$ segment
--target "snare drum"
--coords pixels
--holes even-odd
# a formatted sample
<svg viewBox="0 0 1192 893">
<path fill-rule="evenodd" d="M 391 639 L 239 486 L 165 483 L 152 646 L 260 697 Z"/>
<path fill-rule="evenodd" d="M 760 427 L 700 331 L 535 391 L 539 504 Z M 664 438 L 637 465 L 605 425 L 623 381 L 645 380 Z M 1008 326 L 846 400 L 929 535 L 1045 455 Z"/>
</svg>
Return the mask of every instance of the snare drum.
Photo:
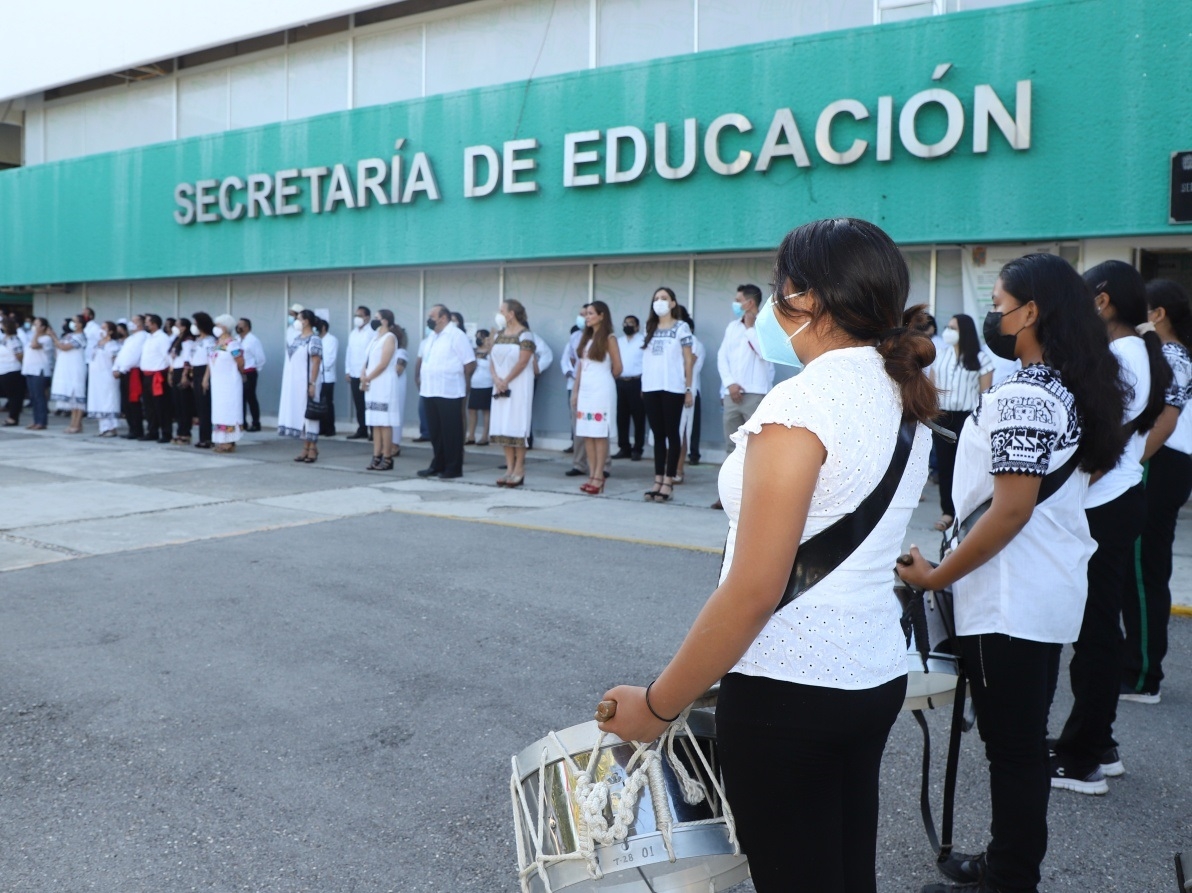
<svg viewBox="0 0 1192 893">
<path fill-rule="evenodd" d="M 648 747 L 601 733 L 595 721 L 552 733 L 513 757 L 511 786 L 522 892 L 617 893 L 716 893 L 746 880 L 749 866 L 740 850 L 720 779 L 713 716 L 696 710 L 672 725 L 656 744 Z"/>
<path fill-rule="evenodd" d="M 953 703 L 958 682 L 959 668 L 957 655 L 950 653 L 956 643 L 949 631 L 953 628 L 949 593 L 928 592 L 921 593 L 926 623 L 928 648 L 921 649 L 913 631 L 907 653 L 908 680 L 906 697 L 902 709 L 907 711 L 929 709 Z"/>
</svg>

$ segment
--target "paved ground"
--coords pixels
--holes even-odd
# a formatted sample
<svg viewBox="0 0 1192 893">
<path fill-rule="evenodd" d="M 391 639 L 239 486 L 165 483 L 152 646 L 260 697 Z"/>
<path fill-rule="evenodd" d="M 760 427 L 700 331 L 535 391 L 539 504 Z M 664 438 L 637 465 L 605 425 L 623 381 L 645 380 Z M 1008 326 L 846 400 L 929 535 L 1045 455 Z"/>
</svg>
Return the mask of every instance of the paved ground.
<svg viewBox="0 0 1192 893">
<path fill-rule="evenodd" d="M 714 580 L 723 530 L 722 516 L 703 507 L 713 499 L 714 465 L 694 468 L 675 506 L 640 502 L 649 474 L 643 463 L 616 463 L 606 499 L 582 497 L 558 456 L 534 456 L 525 492 L 492 489 L 497 454 L 473 455 L 465 483 L 431 483 L 410 477 L 427 453 L 412 446 L 391 478 L 362 472 L 368 448 L 331 441 L 314 467 L 289 463 L 292 446 L 264 437 L 230 458 L 195 450 L 0 431 L 0 569 L 0 671 L 0 890 L 24 893 L 91 891 L 441 891 L 515 891 L 507 758 L 548 731 L 584 721 L 609 683 L 650 679 L 673 650 Z M 1192 770 L 1186 748 L 1192 721 L 1192 619 L 1173 617 L 1170 675 L 1161 706 L 1122 705 L 1118 727 L 1128 773 L 1101 799 L 1056 791 L 1051 808 L 1052 839 L 1043 890 L 1164 891 L 1174 888 L 1171 855 L 1192 846 Z M 905 717 L 897 723 L 884 763 L 879 889 L 913 890 L 933 876 L 917 810 L 918 729 Z M 979 742 L 969 736 L 962 759 L 957 844 L 980 847 L 989 816 Z M 909 538 L 928 543 L 929 497 Z M 946 715 L 931 716 L 939 757 Z M 1069 706 L 1065 690 L 1055 706 L 1058 718 Z"/>
</svg>

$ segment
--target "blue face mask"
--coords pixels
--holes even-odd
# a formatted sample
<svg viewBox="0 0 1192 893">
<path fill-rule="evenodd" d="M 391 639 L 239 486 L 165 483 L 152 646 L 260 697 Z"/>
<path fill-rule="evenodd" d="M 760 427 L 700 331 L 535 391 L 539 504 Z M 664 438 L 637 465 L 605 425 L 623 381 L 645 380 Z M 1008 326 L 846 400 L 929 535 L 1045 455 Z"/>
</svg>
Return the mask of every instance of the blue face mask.
<svg viewBox="0 0 1192 893">
<path fill-rule="evenodd" d="M 744 307 L 740 302 L 734 301 L 732 304 L 732 310 L 734 317 L 738 319 L 743 318 L 745 311 Z"/>
<path fill-rule="evenodd" d="M 757 331 L 761 356 L 765 361 L 791 367 L 800 371 L 804 365 L 794 351 L 792 339 L 810 325 L 810 319 L 789 336 L 781 326 L 775 312 L 775 299 L 772 295 L 758 315 L 755 327 Z M 787 299 L 796 297 L 804 293 L 783 296 Z"/>
</svg>

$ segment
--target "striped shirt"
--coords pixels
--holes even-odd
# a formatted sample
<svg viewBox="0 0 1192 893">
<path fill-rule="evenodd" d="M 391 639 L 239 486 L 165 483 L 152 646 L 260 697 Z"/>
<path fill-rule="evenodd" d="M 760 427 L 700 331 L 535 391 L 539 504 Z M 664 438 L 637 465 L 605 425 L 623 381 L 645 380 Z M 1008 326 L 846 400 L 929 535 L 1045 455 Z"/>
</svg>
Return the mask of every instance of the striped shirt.
<svg viewBox="0 0 1192 893">
<path fill-rule="evenodd" d="M 980 397 L 980 385 L 979 380 L 982 375 L 993 372 L 993 363 L 991 357 L 981 348 L 978 352 L 978 370 L 970 370 L 966 368 L 956 350 L 946 344 L 944 349 L 938 353 L 935 361 L 931 367 L 931 372 L 934 383 L 940 391 L 940 410 L 952 412 L 970 412 L 978 408 Z"/>
</svg>

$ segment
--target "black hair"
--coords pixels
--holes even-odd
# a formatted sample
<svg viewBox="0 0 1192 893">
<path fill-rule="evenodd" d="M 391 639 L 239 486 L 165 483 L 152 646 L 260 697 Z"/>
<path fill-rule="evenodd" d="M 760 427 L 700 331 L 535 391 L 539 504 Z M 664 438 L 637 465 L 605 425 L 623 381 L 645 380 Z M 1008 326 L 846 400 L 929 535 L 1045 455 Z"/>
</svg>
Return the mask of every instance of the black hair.
<svg viewBox="0 0 1192 893">
<path fill-rule="evenodd" d="M 938 334 L 939 330 L 935 317 L 926 311 L 916 315 L 914 326 L 918 331 L 927 334 L 929 328 L 933 333 Z"/>
<path fill-rule="evenodd" d="M 812 221 L 789 232 L 778 249 L 775 267 L 775 311 L 790 319 L 810 318 L 813 322 L 826 316 L 848 335 L 860 341 L 876 342 L 888 375 L 899 386 L 904 417 L 926 422 L 938 415 L 938 391 L 922 371 L 935 359 L 935 348 L 930 338 L 910 325 L 925 311 L 921 305 L 906 309 L 910 275 L 902 254 L 884 230 L 871 223 L 854 217 Z M 789 279 L 796 292 L 813 292 L 817 300 L 813 311 L 801 311 L 780 295 Z"/>
<path fill-rule="evenodd" d="M 623 318 L 626 320 L 632 319 L 636 325 L 637 324 L 640 328 L 640 322 L 639 318 L 632 314 L 628 314 Z"/>
<path fill-rule="evenodd" d="M 484 340 L 488 338 L 491 333 L 488 329 L 483 329 L 477 329 L 475 340 L 476 346 L 478 347 L 482 346 Z"/>
<path fill-rule="evenodd" d="M 653 305 L 654 296 L 660 291 L 665 292 L 672 301 L 677 301 L 674 291 L 668 287 L 664 286 L 660 286 L 651 293 L 651 300 L 650 309 L 646 325 L 646 335 L 642 347 L 643 350 L 649 345 L 659 325 L 660 317 L 654 312 Z"/>
<path fill-rule="evenodd" d="M 152 322 L 160 329 L 162 326 L 162 319 L 159 315 L 155 314 L 146 314 L 144 318 L 146 322 Z"/>
<path fill-rule="evenodd" d="M 371 318 L 371 313 L 370 308 L 364 305 L 360 305 L 356 308 L 356 312 L 363 311 L 366 318 Z"/>
<path fill-rule="evenodd" d="M 392 311 L 387 309 L 379 309 L 377 312 L 378 317 L 385 320 L 388 326 L 391 328 L 395 326 L 395 317 Z"/>
<path fill-rule="evenodd" d="M 757 307 L 760 308 L 762 301 L 762 291 L 757 285 L 751 284 L 742 284 L 737 287 L 737 291 L 748 298 L 752 299 Z"/>
<path fill-rule="evenodd" d="M 981 347 L 977 332 L 975 323 L 971 316 L 961 313 L 952 318 L 956 320 L 959 337 L 958 346 L 960 350 L 960 356 L 963 367 L 970 371 L 980 371 L 980 365 L 979 352 Z M 934 327 L 934 319 L 931 323 Z"/>
<path fill-rule="evenodd" d="M 1125 446 L 1126 434 L 1121 422 L 1129 391 L 1121 380 L 1119 361 L 1110 349 L 1106 327 L 1095 311 L 1092 289 L 1065 259 L 1052 254 L 1029 254 L 1006 263 L 999 275 L 1003 290 L 1023 304 L 1033 301 L 1040 310 L 1036 330 L 1045 362 L 1057 371 L 1063 384 L 1073 395 L 1083 431 L 1078 449 L 1080 467 L 1090 473 L 1110 471 L 1117 463 Z"/>
<path fill-rule="evenodd" d="M 1192 349 L 1192 304 L 1186 291 L 1176 282 L 1164 279 L 1156 279 L 1146 284 L 1146 296 L 1148 307 L 1152 310 L 1163 309 L 1178 339 L 1187 348 Z"/>
<path fill-rule="evenodd" d="M 1092 289 L 1094 295 L 1102 293 L 1106 294 L 1118 320 L 1133 329 L 1147 320 L 1146 287 L 1140 273 L 1131 265 L 1119 260 L 1109 260 L 1095 266 L 1084 273 L 1084 280 Z M 1129 425 L 1135 433 L 1149 432 L 1166 406 L 1166 393 L 1172 382 L 1173 373 L 1162 353 L 1162 341 L 1155 332 L 1147 332 L 1142 338 L 1146 346 L 1150 376 L 1150 387 L 1145 408 Z M 1126 337 L 1137 337 L 1133 334 Z"/>
<path fill-rule="evenodd" d="M 181 318 L 177 320 L 180 331 L 171 348 L 170 354 L 175 357 L 179 356 L 183 343 L 195 339 L 191 330 L 191 320 L 185 318 Z"/>
<path fill-rule="evenodd" d="M 252 327 L 252 322 L 250 318 L 244 317 L 239 317 L 239 321 L 247 324 L 249 330 L 251 331 Z"/>
<path fill-rule="evenodd" d="M 681 304 L 676 304 L 673 314 L 676 318 L 686 323 L 694 334 L 695 329 L 695 324 L 693 318 L 690 314 L 685 306 Z"/>
<path fill-rule="evenodd" d="M 213 335 L 214 322 L 211 316 L 207 313 L 203 311 L 197 311 L 192 314 L 193 324 L 198 327 L 202 335 L 208 336 Z"/>
</svg>

